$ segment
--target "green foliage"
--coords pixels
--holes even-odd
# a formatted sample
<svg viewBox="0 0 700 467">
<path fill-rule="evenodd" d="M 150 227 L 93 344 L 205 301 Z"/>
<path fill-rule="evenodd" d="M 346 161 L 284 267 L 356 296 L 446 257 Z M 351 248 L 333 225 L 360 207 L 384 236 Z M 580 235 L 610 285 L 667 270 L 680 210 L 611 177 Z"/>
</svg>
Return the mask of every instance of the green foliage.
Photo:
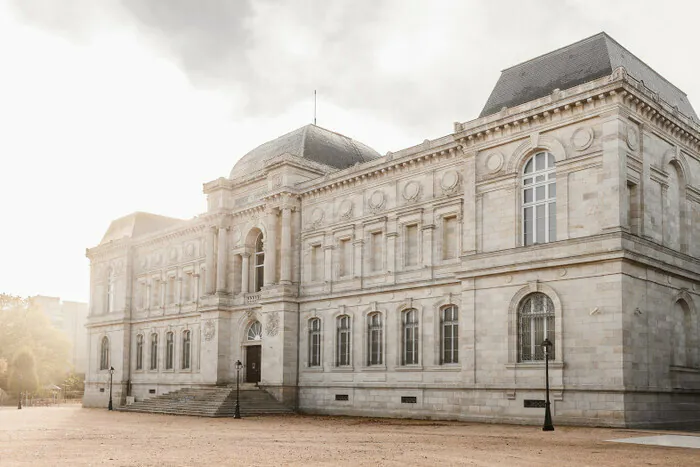
<svg viewBox="0 0 700 467">
<path fill-rule="evenodd" d="M 85 374 L 78 374 L 70 372 L 67 376 L 63 382 L 63 387 L 66 392 L 77 391 L 84 391 L 84 382 Z"/>
<path fill-rule="evenodd" d="M 8 369 L 4 374 L 0 371 L 0 388 L 15 388 L 20 374 L 27 378 L 25 390 L 34 387 L 62 381 L 70 366 L 70 343 L 61 331 L 53 327 L 44 313 L 32 304 L 30 300 L 0 293 L 0 359 L 9 362 Z M 31 357 L 31 370 L 26 369 Z"/>
<path fill-rule="evenodd" d="M 11 363 L 9 377 L 9 388 L 11 392 L 19 393 L 20 391 L 35 392 L 39 387 L 39 383 L 36 371 L 35 359 L 31 349 L 28 347 L 23 347 L 18 350 Z"/>
</svg>

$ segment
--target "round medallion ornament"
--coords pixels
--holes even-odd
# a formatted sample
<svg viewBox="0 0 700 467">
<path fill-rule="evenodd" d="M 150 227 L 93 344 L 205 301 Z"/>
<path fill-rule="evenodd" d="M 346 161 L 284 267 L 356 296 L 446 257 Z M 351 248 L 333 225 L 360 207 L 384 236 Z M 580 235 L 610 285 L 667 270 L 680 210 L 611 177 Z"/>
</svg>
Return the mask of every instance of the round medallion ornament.
<svg viewBox="0 0 700 467">
<path fill-rule="evenodd" d="M 385 194 L 381 191 L 377 190 L 372 193 L 369 198 L 368 202 L 370 209 L 375 211 L 380 209 L 383 207 L 385 200 Z"/>
<path fill-rule="evenodd" d="M 351 200 L 346 199 L 341 202 L 341 203 L 339 207 L 339 214 L 341 219 L 348 219 L 352 217 L 353 209 L 353 204 Z"/>
<path fill-rule="evenodd" d="M 442 190 L 446 193 L 450 193 L 455 192 L 459 184 L 460 179 L 459 174 L 456 170 L 447 170 L 442 176 L 440 183 Z"/>
<path fill-rule="evenodd" d="M 203 332 L 205 339 L 205 340 L 210 341 L 215 335 L 216 331 L 216 327 L 213 321 L 209 320 L 204 325 Z"/>
<path fill-rule="evenodd" d="M 315 227 L 319 226 L 322 222 L 325 214 L 322 208 L 316 208 L 312 213 L 311 217 L 311 221 L 314 227 Z"/>
<path fill-rule="evenodd" d="M 414 201 L 418 199 L 421 191 L 421 185 L 416 181 L 409 181 L 404 187 L 403 192 L 403 196 L 405 200 L 410 201 Z"/>
<path fill-rule="evenodd" d="M 492 153 L 487 156 L 486 161 L 486 167 L 489 173 L 494 174 L 500 171 L 503 166 L 504 160 L 503 156 L 499 153 L 495 152 L 497 153 Z"/>
<path fill-rule="evenodd" d="M 571 138 L 571 143 L 576 150 L 582 151 L 590 147 L 592 143 L 594 138 L 594 134 L 592 129 L 590 128 L 579 127 L 579 128 L 575 130 Z"/>
<path fill-rule="evenodd" d="M 633 150 L 636 150 L 638 147 L 638 135 L 637 130 L 632 126 L 630 124 L 627 128 L 627 133 L 626 138 L 628 147 Z"/>
</svg>

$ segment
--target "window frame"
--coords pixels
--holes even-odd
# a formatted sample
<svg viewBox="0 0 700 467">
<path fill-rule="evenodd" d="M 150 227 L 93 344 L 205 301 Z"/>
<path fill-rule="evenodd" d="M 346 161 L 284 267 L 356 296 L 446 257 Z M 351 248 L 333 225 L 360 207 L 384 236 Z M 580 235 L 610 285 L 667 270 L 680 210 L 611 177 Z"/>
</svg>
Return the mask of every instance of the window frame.
<svg viewBox="0 0 700 467">
<path fill-rule="evenodd" d="M 105 370 L 109 370 L 110 366 L 110 341 L 107 336 L 103 336 L 100 342 L 100 369 L 101 371 Z"/>
<path fill-rule="evenodd" d="M 150 359 L 149 366 L 149 370 L 154 371 L 158 371 L 158 363 L 159 337 L 157 332 L 153 332 L 150 336 L 151 337 L 150 342 L 150 348 L 149 355 Z"/>
<path fill-rule="evenodd" d="M 139 333 L 136 337 L 136 358 L 135 367 L 136 371 L 143 371 L 143 353 L 144 351 L 143 346 L 144 342 L 144 338 L 143 334 Z"/>
<path fill-rule="evenodd" d="M 310 368 L 318 368 L 322 367 L 322 323 L 320 318 L 316 317 L 313 317 L 308 320 L 308 357 L 307 366 Z M 316 323 L 318 327 L 313 327 Z"/>
<path fill-rule="evenodd" d="M 557 167 L 555 155 L 546 150 L 539 150 L 526 159 L 520 174 L 520 216 L 521 220 L 520 233 L 521 246 L 531 246 L 553 242 L 557 240 Z M 544 215 L 542 219 L 544 225 L 541 239 L 538 230 L 539 223 L 538 212 L 538 207 L 543 207 Z M 544 168 L 537 170 L 538 156 L 544 156 Z M 544 188 L 544 198 L 538 199 L 538 188 Z M 532 241 L 528 237 L 528 229 L 531 223 Z M 531 200 L 527 201 L 528 190 L 531 194 Z M 550 194 L 554 186 L 554 195 Z M 542 180 L 536 181 L 541 176 Z"/>
<path fill-rule="evenodd" d="M 352 320 L 349 314 L 343 314 L 336 317 L 336 367 L 342 368 L 352 366 Z M 343 325 L 347 322 L 347 326 Z"/>
<path fill-rule="evenodd" d="M 408 367 L 421 365 L 420 352 L 420 318 L 418 308 L 407 308 L 401 311 L 401 336 L 400 340 L 401 346 L 401 366 Z M 409 316 L 414 316 L 413 320 L 409 321 Z M 407 338 L 410 331 L 411 339 Z M 409 359 L 409 349 L 412 356 Z"/>
<path fill-rule="evenodd" d="M 255 240 L 253 258 L 253 294 L 261 291 L 264 285 L 265 250 L 264 245 L 265 240 L 262 232 L 259 232 Z"/>
<path fill-rule="evenodd" d="M 459 307 L 453 304 L 449 304 L 440 308 L 440 364 L 459 364 Z M 448 333 L 448 327 L 450 332 L 450 347 L 448 350 L 448 341 L 447 337 Z M 452 312 L 450 320 L 446 318 L 448 309 Z"/>
<path fill-rule="evenodd" d="M 516 323 L 516 363 L 543 363 L 545 359 L 541 343 L 548 337 L 553 346 L 549 357 L 549 361 L 555 361 L 558 353 L 556 335 L 556 311 L 554 302 L 548 294 L 539 291 L 526 294 L 520 301 L 517 308 Z M 543 311 L 534 310 L 536 305 L 534 298 L 542 297 Z M 537 328 L 537 318 L 541 318 L 543 323 L 541 331 Z M 526 343 L 530 354 L 525 355 Z M 524 311 L 528 304 L 530 308 L 525 315 Z M 524 334 L 525 329 L 528 333 L 526 338 Z M 527 318 L 528 325 L 524 324 Z"/>
<path fill-rule="evenodd" d="M 166 334 L 165 359 L 165 370 L 174 370 L 174 355 L 175 357 L 174 350 L 175 350 L 174 333 L 173 331 L 168 331 Z"/>
<path fill-rule="evenodd" d="M 367 316 L 367 366 L 372 367 L 382 367 L 385 365 L 384 344 L 384 315 L 379 311 L 372 311 Z M 378 342 L 376 346 L 373 337 L 378 335 Z M 377 323 L 373 322 L 374 318 L 378 318 L 379 322 Z M 375 354 L 378 358 L 375 359 Z"/>
<path fill-rule="evenodd" d="M 182 341 L 181 362 L 180 366 L 182 370 L 191 370 L 191 351 L 192 347 L 191 336 L 191 330 L 184 330 L 182 333 Z"/>
</svg>

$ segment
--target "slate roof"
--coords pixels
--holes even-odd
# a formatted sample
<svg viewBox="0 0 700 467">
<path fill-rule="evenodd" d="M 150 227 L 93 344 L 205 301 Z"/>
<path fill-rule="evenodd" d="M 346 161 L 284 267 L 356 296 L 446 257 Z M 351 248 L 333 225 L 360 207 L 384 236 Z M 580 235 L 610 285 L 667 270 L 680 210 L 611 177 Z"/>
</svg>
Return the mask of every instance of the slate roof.
<svg viewBox="0 0 700 467">
<path fill-rule="evenodd" d="M 183 222 L 185 220 L 141 212 L 136 212 L 110 222 L 109 228 L 102 239 L 100 243 L 101 244 L 126 237 L 131 238 L 135 238 L 149 234 Z"/>
<path fill-rule="evenodd" d="M 699 120 L 685 93 L 676 87 L 605 33 L 600 33 L 593 36 L 504 70 L 479 116 L 483 117 L 496 113 L 504 107 L 513 107 L 548 95 L 555 89 L 565 90 L 610 74 L 618 67 L 623 66 L 629 75 L 644 82 L 645 86 L 657 93 L 672 106 L 676 106 L 684 114 Z"/>
<path fill-rule="evenodd" d="M 309 124 L 261 145 L 244 155 L 234 166 L 230 174 L 231 179 L 252 173 L 264 167 L 268 160 L 283 154 L 289 154 L 338 169 L 342 169 L 350 167 L 357 163 L 362 163 L 381 157 L 374 149 L 350 138 L 315 125 Z"/>
</svg>

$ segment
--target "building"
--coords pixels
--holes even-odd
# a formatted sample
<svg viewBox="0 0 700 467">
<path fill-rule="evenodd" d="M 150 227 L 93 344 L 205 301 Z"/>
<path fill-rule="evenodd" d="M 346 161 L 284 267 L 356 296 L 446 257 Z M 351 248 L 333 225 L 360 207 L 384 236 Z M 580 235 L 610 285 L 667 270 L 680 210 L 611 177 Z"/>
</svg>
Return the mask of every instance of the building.
<svg viewBox="0 0 700 467">
<path fill-rule="evenodd" d="M 57 329 L 62 331 L 71 344 L 71 365 L 74 372 L 82 374 L 86 372 L 88 355 L 87 350 L 87 338 L 85 329 L 88 313 L 88 304 L 83 302 L 63 301 L 58 297 L 54 297 L 38 295 L 31 298 L 32 303 L 40 308 L 47 316 L 51 324 Z"/>
<path fill-rule="evenodd" d="M 123 402 L 127 392 L 139 399 L 189 386 L 221 385 L 236 381 L 235 361 L 244 362 L 243 380 L 258 383 L 278 399 L 304 412 L 541 423 L 545 384 L 542 342 L 546 336 L 554 343 L 549 372 L 556 423 L 620 426 L 644 426 L 696 420 L 700 388 L 699 312 L 700 300 L 700 124 L 685 94 L 603 32 L 503 71 L 478 119 L 456 123 L 446 136 L 382 156 L 360 142 L 310 124 L 255 148 L 236 163 L 229 176 L 204 184 L 209 210 L 190 221 L 136 213 L 114 221 L 99 245 L 86 251 L 91 263 L 91 298 L 88 324 L 90 357 L 84 405 L 106 405 L 107 368 L 114 366 L 115 396 Z"/>
</svg>

